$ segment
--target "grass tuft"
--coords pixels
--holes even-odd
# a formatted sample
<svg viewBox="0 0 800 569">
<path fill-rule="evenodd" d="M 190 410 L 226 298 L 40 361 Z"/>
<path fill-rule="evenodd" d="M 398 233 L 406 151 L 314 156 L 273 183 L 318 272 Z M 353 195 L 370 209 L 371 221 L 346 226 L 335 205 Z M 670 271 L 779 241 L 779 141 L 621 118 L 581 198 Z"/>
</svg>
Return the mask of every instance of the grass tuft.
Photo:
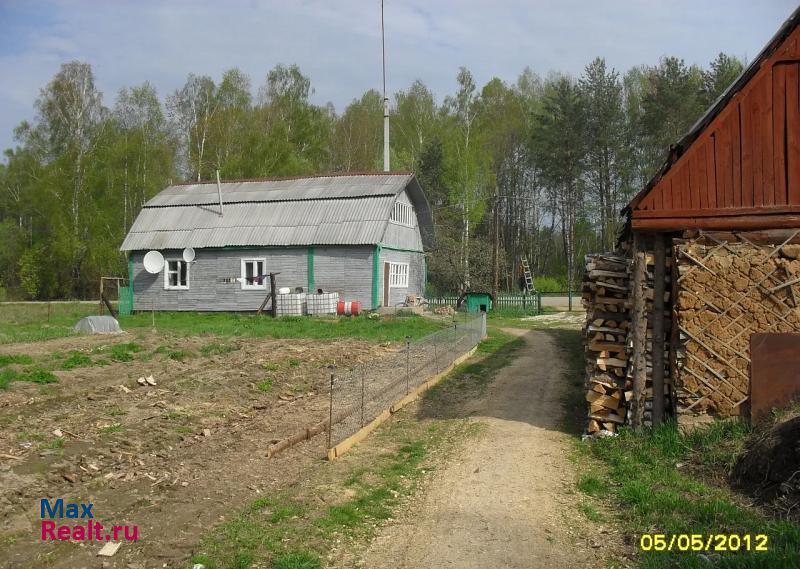
<svg viewBox="0 0 800 569">
<path fill-rule="evenodd" d="M 58 383 L 58 378 L 50 371 L 42 368 L 35 367 L 26 369 L 24 374 L 18 377 L 18 381 L 23 381 L 41 384 Z"/>
<path fill-rule="evenodd" d="M 0 355 L 0 368 L 11 364 L 32 364 L 33 360 L 30 355 L 22 354 L 10 354 L 8 355 Z"/>
<path fill-rule="evenodd" d="M 211 343 L 200 348 L 200 354 L 205 357 L 210 357 L 216 355 L 223 355 L 240 349 L 239 346 L 223 343 Z"/>
</svg>

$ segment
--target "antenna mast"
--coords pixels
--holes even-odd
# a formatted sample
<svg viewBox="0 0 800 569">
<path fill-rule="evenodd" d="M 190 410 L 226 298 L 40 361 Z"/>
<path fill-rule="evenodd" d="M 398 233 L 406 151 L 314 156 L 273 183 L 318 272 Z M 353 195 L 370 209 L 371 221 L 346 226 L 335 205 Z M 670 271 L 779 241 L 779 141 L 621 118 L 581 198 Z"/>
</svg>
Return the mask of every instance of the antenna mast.
<svg viewBox="0 0 800 569">
<path fill-rule="evenodd" d="M 384 19 L 384 0 L 381 0 L 381 28 L 382 50 L 383 85 L 383 98 L 384 120 L 384 172 L 390 172 L 390 158 L 389 135 L 389 100 L 387 96 L 386 83 L 386 69 L 385 46 Z"/>
</svg>

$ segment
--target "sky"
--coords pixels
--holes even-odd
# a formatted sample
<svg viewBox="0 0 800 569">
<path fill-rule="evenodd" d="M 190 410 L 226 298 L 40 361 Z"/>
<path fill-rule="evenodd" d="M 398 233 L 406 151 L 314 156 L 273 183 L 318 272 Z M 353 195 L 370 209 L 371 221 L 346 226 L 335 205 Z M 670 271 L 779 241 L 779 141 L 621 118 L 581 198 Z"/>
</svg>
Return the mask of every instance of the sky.
<svg viewBox="0 0 800 569">
<path fill-rule="evenodd" d="M 380 0 L 36 0 L 0 0 L 0 149 L 13 146 L 13 127 L 35 117 L 34 101 L 64 61 L 78 60 L 91 63 L 106 106 L 113 106 L 119 88 L 151 82 L 162 98 L 181 86 L 189 73 L 209 75 L 218 81 L 225 69 L 237 66 L 251 77 L 255 92 L 264 83 L 267 72 L 278 63 L 297 64 L 311 79 L 315 104 L 333 103 L 338 112 L 369 88 L 381 89 Z M 553 70 L 578 75 L 595 56 L 604 56 L 609 65 L 623 72 L 633 65 L 656 64 L 663 55 L 677 55 L 688 63 L 705 65 L 722 51 L 751 61 L 797 5 L 788 0 L 385 0 L 388 91 L 403 90 L 418 78 L 431 88 L 439 101 L 455 90 L 457 68 L 467 66 L 480 86 L 495 76 L 512 83 L 526 66 L 543 77 Z"/>
</svg>

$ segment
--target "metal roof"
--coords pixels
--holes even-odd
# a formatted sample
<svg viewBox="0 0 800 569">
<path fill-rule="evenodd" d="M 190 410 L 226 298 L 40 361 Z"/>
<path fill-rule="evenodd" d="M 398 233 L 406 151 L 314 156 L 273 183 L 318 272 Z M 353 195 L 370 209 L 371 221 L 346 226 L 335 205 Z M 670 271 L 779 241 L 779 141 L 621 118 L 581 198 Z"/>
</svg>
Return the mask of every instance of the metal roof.
<svg viewBox="0 0 800 569">
<path fill-rule="evenodd" d="M 224 215 L 220 215 L 216 182 L 170 186 L 145 204 L 121 246 L 121 251 L 237 246 L 371 245 L 380 243 L 386 230 L 392 206 L 398 194 L 406 190 L 415 207 L 424 244 L 431 246 L 433 236 L 433 227 L 430 208 L 413 174 L 364 174 L 253 181 L 221 182 Z"/>
</svg>

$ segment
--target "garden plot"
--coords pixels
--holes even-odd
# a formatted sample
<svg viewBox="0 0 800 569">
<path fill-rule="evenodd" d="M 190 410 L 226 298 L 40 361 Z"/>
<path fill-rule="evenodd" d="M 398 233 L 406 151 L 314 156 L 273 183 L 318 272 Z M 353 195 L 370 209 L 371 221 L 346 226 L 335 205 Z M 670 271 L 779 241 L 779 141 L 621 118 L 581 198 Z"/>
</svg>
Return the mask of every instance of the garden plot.
<svg viewBox="0 0 800 569">
<path fill-rule="evenodd" d="M 94 503 L 95 519 L 106 525 L 138 524 L 139 542 L 125 543 L 110 564 L 121 567 L 151 566 L 153 561 L 169 564 L 185 559 L 201 534 L 255 494 L 267 494 L 299 481 L 300 471 L 324 454 L 324 440 L 308 442 L 299 452 L 268 460 L 265 452 L 270 443 L 327 415 L 329 365 L 344 367 L 369 360 L 379 360 L 396 348 L 352 339 L 318 340 L 219 339 L 207 336 L 182 338 L 150 332 L 102 337 L 67 337 L 45 342 L 0 346 L 0 368 L 11 379 L 0 397 L 0 567 L 74 566 L 96 555 L 99 546 L 40 541 L 39 501 L 42 497 Z"/>
</svg>

